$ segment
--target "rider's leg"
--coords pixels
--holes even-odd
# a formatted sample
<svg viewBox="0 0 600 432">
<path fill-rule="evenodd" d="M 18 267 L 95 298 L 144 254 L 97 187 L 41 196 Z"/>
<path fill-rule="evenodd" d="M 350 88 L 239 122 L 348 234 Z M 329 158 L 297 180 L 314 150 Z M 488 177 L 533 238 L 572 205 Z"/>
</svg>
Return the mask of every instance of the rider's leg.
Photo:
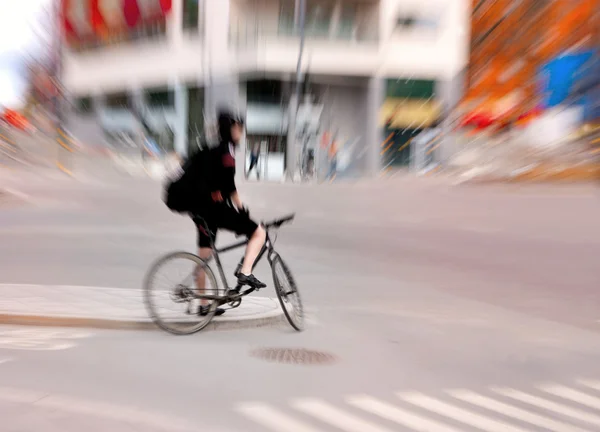
<svg viewBox="0 0 600 432">
<path fill-rule="evenodd" d="M 202 266 L 197 266 L 195 274 L 196 286 L 200 294 L 204 294 L 206 286 L 206 274 Z M 206 247 L 200 247 L 198 253 L 199 257 L 206 261 L 212 256 L 212 248 Z M 209 300 L 202 299 L 200 302 L 203 306 L 209 304 Z"/>
<path fill-rule="evenodd" d="M 206 292 L 206 273 L 201 265 L 196 268 L 195 275 L 196 285 L 200 296 Z M 211 301 L 206 299 L 200 299 L 200 306 L 198 312 L 199 316 L 204 316 L 209 313 Z M 212 256 L 213 250 L 208 247 L 199 247 L 199 257 L 205 260 L 207 260 Z M 214 315 L 219 316 L 226 312 L 221 308 L 217 308 Z M 210 289 L 214 289 L 217 287 L 210 287 Z"/>
<path fill-rule="evenodd" d="M 208 226 L 209 231 L 207 231 L 203 220 L 195 220 L 198 232 L 198 256 L 207 262 L 211 257 L 213 253 L 212 246 L 216 238 L 216 234 L 217 228 L 211 225 Z M 206 273 L 203 266 L 197 266 L 195 270 L 195 280 L 198 294 L 201 295 L 206 293 Z M 204 316 L 209 313 L 211 300 L 201 299 L 198 312 L 199 315 Z M 225 312 L 225 310 L 220 308 L 216 308 L 215 315 L 219 316 Z M 210 289 L 216 289 L 216 287 L 207 287 Z"/>
<path fill-rule="evenodd" d="M 241 270 L 241 274 L 248 276 L 252 273 L 252 268 L 256 259 L 258 256 L 265 242 L 266 238 L 266 231 L 262 226 L 258 226 L 250 238 L 247 246 Z"/>
<path fill-rule="evenodd" d="M 255 288 L 260 288 L 266 286 L 252 275 L 252 268 L 265 243 L 266 237 L 266 232 L 264 228 L 249 218 L 249 213 L 240 211 L 227 207 L 223 207 L 219 216 L 219 227 L 232 231 L 240 235 L 246 235 L 248 238 L 248 243 L 240 271 L 236 275 L 238 279 L 238 285 L 248 285 Z"/>
</svg>

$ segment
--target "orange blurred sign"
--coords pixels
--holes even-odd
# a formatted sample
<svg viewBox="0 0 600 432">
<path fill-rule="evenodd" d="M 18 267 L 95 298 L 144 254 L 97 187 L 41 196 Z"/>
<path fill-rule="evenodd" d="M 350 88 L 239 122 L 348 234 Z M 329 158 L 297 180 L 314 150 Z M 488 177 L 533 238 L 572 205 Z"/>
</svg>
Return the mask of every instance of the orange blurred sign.
<svg viewBox="0 0 600 432">
<path fill-rule="evenodd" d="M 11 125 L 19 129 L 24 130 L 27 128 L 29 123 L 25 117 L 21 114 L 16 111 L 10 109 L 6 109 L 3 116 L 5 120 Z"/>
</svg>

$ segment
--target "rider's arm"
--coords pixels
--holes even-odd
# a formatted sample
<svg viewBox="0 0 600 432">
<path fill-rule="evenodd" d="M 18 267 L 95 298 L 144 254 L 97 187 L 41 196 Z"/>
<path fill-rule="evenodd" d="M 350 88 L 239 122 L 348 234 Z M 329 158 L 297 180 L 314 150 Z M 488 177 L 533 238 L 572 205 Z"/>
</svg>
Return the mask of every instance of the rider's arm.
<svg viewBox="0 0 600 432">
<path fill-rule="evenodd" d="M 237 209 L 240 210 L 244 207 L 242 202 L 239 196 L 239 194 L 236 189 L 236 191 L 233 192 L 230 197 L 232 202 Z"/>
</svg>

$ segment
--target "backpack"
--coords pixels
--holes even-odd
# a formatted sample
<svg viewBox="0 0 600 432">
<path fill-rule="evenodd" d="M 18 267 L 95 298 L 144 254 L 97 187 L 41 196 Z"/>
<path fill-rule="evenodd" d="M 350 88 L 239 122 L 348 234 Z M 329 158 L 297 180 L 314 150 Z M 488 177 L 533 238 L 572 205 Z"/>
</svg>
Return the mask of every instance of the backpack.
<svg viewBox="0 0 600 432">
<path fill-rule="evenodd" d="M 206 189 L 206 178 L 208 167 L 209 149 L 202 149 L 186 160 L 183 165 L 170 176 L 164 188 L 163 197 L 163 201 L 170 210 L 177 213 L 188 213 L 197 209 L 202 193 Z"/>
</svg>

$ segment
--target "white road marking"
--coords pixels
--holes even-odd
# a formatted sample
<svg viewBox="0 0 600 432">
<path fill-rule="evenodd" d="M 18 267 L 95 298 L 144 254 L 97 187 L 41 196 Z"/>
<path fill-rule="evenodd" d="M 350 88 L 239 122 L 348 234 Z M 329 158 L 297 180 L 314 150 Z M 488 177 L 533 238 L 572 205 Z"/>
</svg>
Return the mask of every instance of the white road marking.
<svg viewBox="0 0 600 432">
<path fill-rule="evenodd" d="M 51 350 L 49 351 L 69 349 L 76 346 L 75 340 L 90 337 L 90 333 L 83 332 L 75 330 L 56 330 L 40 328 L 32 328 L 28 329 L 17 329 L 0 331 L 0 348 L 9 349 L 40 350 L 40 351 Z"/>
<path fill-rule="evenodd" d="M 271 431 L 282 432 L 320 432 L 322 427 L 348 432 L 391 432 L 390 422 L 412 431 L 425 432 L 461 432 L 465 428 L 453 424 L 460 423 L 471 428 L 489 432 L 525 432 L 534 428 L 554 432 L 587 432 L 600 426 L 600 417 L 586 408 L 598 408 L 599 399 L 589 394 L 556 384 L 548 384 L 535 387 L 569 400 L 570 406 L 510 388 L 488 388 L 494 393 L 503 397 L 492 397 L 466 389 L 446 389 L 448 396 L 460 401 L 460 405 L 418 392 L 396 393 L 403 403 L 393 404 L 364 394 L 347 396 L 344 400 L 347 405 L 343 408 L 319 398 L 304 398 L 292 400 L 287 407 L 280 409 L 263 402 L 251 402 L 238 405 L 235 410 L 250 420 Z M 600 391 L 600 381 L 588 380 L 578 380 L 579 385 Z M 283 410 L 295 410 L 298 414 L 286 414 Z M 377 424 L 377 418 L 384 420 L 386 425 Z M 585 409 L 576 409 L 574 404 L 584 405 Z M 518 403 L 504 402 L 504 397 Z M 403 406 L 410 403 L 415 409 Z M 585 423 L 595 426 L 586 428 Z M 472 409 L 463 404 L 473 405 Z M 422 413 L 421 409 L 432 414 Z M 352 411 L 348 406 L 357 410 Z"/>
<path fill-rule="evenodd" d="M 467 390 L 452 390 L 447 392 L 452 396 L 458 399 L 487 409 L 516 419 L 554 432 L 585 432 L 585 430 L 538 415 L 527 411 L 478 394 Z"/>
<path fill-rule="evenodd" d="M 13 359 L 9 358 L 3 358 L 5 359 L 0 359 L 0 365 L 3 364 L 13 361 Z"/>
<path fill-rule="evenodd" d="M 582 385 L 589 388 L 599 391 L 600 391 L 600 381 L 586 380 L 578 380 L 577 382 Z"/>
<path fill-rule="evenodd" d="M 403 400 L 412 404 L 446 417 L 450 418 L 465 424 L 490 432 L 506 432 L 510 431 L 517 432 L 525 432 L 525 430 L 508 424 L 504 422 L 497 421 L 439 400 L 419 393 L 399 393 L 398 396 Z"/>
<path fill-rule="evenodd" d="M 32 201 L 30 195 L 27 194 L 19 191 L 15 189 L 8 187 L 3 187 L 4 190 L 8 193 L 22 200 L 27 202 L 31 202 Z"/>
<path fill-rule="evenodd" d="M 237 406 L 236 410 L 265 427 L 278 432 L 320 432 L 320 431 L 277 410 L 265 404 L 259 403 L 244 403 Z"/>
<path fill-rule="evenodd" d="M 300 399 L 291 404 L 296 409 L 317 418 L 323 422 L 334 426 L 347 432 L 393 432 L 389 429 L 374 425 L 354 415 L 348 413 L 331 405 L 316 399 Z"/>
<path fill-rule="evenodd" d="M 143 410 L 133 407 L 88 400 L 55 394 L 4 387 L 0 387 L 0 400 L 16 403 L 21 403 L 68 412 L 125 422 L 171 431 L 191 432 L 197 430 L 197 426 L 179 418 Z"/>
<path fill-rule="evenodd" d="M 600 410 L 600 399 L 594 397 L 587 394 L 564 386 L 554 385 L 545 385 L 539 387 L 541 390 L 559 397 L 573 401 L 585 406 Z"/>
<path fill-rule="evenodd" d="M 348 403 L 358 408 L 376 415 L 385 419 L 399 424 L 417 431 L 440 432 L 460 432 L 460 430 L 450 427 L 438 422 L 421 417 L 408 411 L 378 400 L 366 395 L 360 395 L 347 398 Z"/>
<path fill-rule="evenodd" d="M 600 417 L 581 410 L 576 409 L 532 395 L 519 391 L 511 389 L 495 388 L 492 391 L 507 397 L 547 410 L 551 411 L 558 414 L 576 419 L 593 425 L 600 426 Z"/>
</svg>

